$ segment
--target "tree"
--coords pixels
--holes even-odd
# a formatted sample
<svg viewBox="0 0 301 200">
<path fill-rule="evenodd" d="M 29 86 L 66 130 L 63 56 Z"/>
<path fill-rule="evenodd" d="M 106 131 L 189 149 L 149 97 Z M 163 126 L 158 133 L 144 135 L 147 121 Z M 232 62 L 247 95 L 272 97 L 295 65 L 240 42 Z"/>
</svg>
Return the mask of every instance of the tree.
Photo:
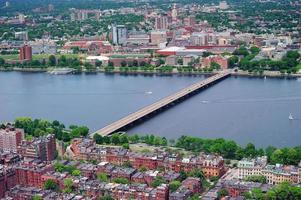
<svg viewBox="0 0 301 200">
<path fill-rule="evenodd" d="M 123 134 L 119 136 L 119 140 L 120 144 L 125 144 L 129 142 L 128 137 L 126 134 Z"/>
<path fill-rule="evenodd" d="M 217 193 L 218 199 L 222 199 L 224 197 L 228 196 L 228 190 L 224 189 L 220 189 Z"/>
<path fill-rule="evenodd" d="M 219 70 L 221 67 L 218 63 L 214 62 L 212 62 L 211 61 L 210 66 L 212 69 Z"/>
<path fill-rule="evenodd" d="M 271 156 L 271 163 L 275 164 L 278 163 L 283 163 L 284 159 L 283 161 L 284 156 L 283 151 L 280 149 L 278 149 L 274 151 Z"/>
<path fill-rule="evenodd" d="M 255 144 L 249 143 L 248 143 L 244 150 L 246 158 L 247 157 L 255 157 L 257 155 L 255 146 L 253 145 Z"/>
<path fill-rule="evenodd" d="M 122 60 L 121 63 L 121 67 L 126 67 L 127 66 L 127 62 L 124 60 Z"/>
<path fill-rule="evenodd" d="M 0 66 L 1 66 L 5 64 L 5 60 L 2 58 L 0 58 Z"/>
<path fill-rule="evenodd" d="M 99 200 L 113 200 L 115 199 L 108 195 L 106 195 L 101 197 L 100 196 Z"/>
<path fill-rule="evenodd" d="M 71 176 L 80 176 L 81 175 L 81 171 L 76 169 L 77 170 L 73 170 L 71 174 L 73 175 Z"/>
<path fill-rule="evenodd" d="M 36 195 L 32 197 L 32 200 L 42 200 L 42 197 L 37 195 Z"/>
<path fill-rule="evenodd" d="M 169 188 L 171 192 L 175 192 L 181 185 L 181 182 L 179 181 L 172 181 L 171 183 L 170 181 Z"/>
<path fill-rule="evenodd" d="M 71 193 L 73 190 L 73 183 L 72 179 L 68 178 L 64 180 L 64 193 Z"/>
<path fill-rule="evenodd" d="M 183 65 L 183 59 L 181 58 L 179 58 L 177 62 L 178 65 Z"/>
<path fill-rule="evenodd" d="M 266 183 L 267 183 L 267 180 L 265 176 L 259 175 L 252 175 L 254 176 L 249 176 L 245 178 L 245 181 L 253 182 Z"/>
<path fill-rule="evenodd" d="M 111 61 L 108 62 L 108 67 L 114 67 L 114 63 Z"/>
<path fill-rule="evenodd" d="M 152 181 L 151 186 L 155 188 L 161 185 L 162 184 L 166 183 L 166 180 L 161 176 L 157 176 L 153 182 Z"/>
<path fill-rule="evenodd" d="M 115 178 L 111 181 L 113 182 L 121 184 L 129 184 L 130 183 L 128 179 L 120 177 L 116 178 Z"/>
<path fill-rule="evenodd" d="M 106 173 L 98 173 L 97 175 L 97 179 L 102 182 L 107 182 L 108 181 L 108 177 Z"/>
<path fill-rule="evenodd" d="M 102 63 L 102 61 L 97 60 L 95 63 L 96 68 L 97 67 L 101 67 Z"/>
<path fill-rule="evenodd" d="M 95 134 L 93 137 L 93 138 L 97 144 L 103 144 L 104 142 L 104 141 L 103 137 L 99 134 Z"/>
<path fill-rule="evenodd" d="M 253 45 L 250 49 L 251 53 L 256 55 L 257 54 L 261 51 L 260 50 L 258 47 L 254 46 Z"/>
<path fill-rule="evenodd" d="M 44 189 L 49 190 L 53 190 L 57 191 L 59 187 L 58 188 L 58 184 L 54 181 L 55 180 L 49 179 L 44 183 Z"/>
<path fill-rule="evenodd" d="M 119 133 L 114 133 L 111 137 L 111 139 L 112 143 L 116 145 L 120 143 L 119 137 Z"/>
<path fill-rule="evenodd" d="M 56 59 L 54 55 L 50 55 L 49 58 L 48 62 L 50 66 L 55 66 L 56 64 Z"/>
</svg>

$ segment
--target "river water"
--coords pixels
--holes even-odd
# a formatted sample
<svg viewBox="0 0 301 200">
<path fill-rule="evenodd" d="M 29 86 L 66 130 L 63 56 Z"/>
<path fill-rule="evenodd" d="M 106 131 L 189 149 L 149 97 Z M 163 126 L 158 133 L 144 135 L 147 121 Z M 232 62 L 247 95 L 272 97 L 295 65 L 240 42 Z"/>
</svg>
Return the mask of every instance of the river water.
<svg viewBox="0 0 301 200">
<path fill-rule="evenodd" d="M 289 80 L 272 78 L 265 79 L 240 77 L 231 77 L 219 83 L 135 127 L 128 131 L 129 134 L 153 134 L 172 138 L 176 138 L 182 135 L 188 135 L 206 138 L 221 138 L 231 139 L 243 145 L 250 142 L 261 148 L 270 145 L 281 147 L 301 145 L 301 79 L 293 79 Z M 57 76 L 41 73 L 1 72 L 0 77 L 0 122 L 11 121 L 17 117 L 26 116 L 52 120 L 56 119 L 63 122 L 67 125 L 73 124 L 86 125 L 93 131 L 98 129 L 118 119 L 181 89 L 195 82 L 205 78 L 204 76 L 159 76 L 94 74 L 68 75 Z M 291 112 L 295 120 L 287 119 Z"/>
</svg>

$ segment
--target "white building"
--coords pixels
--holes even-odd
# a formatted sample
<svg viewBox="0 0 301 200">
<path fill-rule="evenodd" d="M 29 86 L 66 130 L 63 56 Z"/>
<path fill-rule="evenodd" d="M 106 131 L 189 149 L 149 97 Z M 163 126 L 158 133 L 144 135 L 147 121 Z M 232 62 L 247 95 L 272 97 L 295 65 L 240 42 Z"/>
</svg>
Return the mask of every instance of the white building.
<svg viewBox="0 0 301 200">
<path fill-rule="evenodd" d="M 126 43 L 127 39 L 127 28 L 123 25 L 112 25 L 112 30 L 113 44 L 120 45 L 122 45 Z"/>
<path fill-rule="evenodd" d="M 29 44 L 32 48 L 32 53 L 35 54 L 56 54 L 57 50 L 57 46 L 55 42 L 56 41 L 44 39 L 38 39 L 40 40 L 30 41 Z"/>
<path fill-rule="evenodd" d="M 267 157 L 265 156 L 261 157 L 259 157 L 255 159 L 243 159 L 239 161 L 237 166 L 238 168 L 238 177 L 239 179 L 243 179 L 249 176 L 260 175 L 262 175 L 262 170 L 267 164 Z"/>
<path fill-rule="evenodd" d="M 192 33 L 192 34 L 190 38 L 191 42 L 192 45 L 197 46 L 208 45 L 208 34 L 204 33 L 199 33 L 196 32 Z"/>
<path fill-rule="evenodd" d="M 28 32 L 26 31 L 23 31 L 19 32 L 15 32 L 15 39 L 25 41 L 29 40 L 28 39 Z"/>
</svg>

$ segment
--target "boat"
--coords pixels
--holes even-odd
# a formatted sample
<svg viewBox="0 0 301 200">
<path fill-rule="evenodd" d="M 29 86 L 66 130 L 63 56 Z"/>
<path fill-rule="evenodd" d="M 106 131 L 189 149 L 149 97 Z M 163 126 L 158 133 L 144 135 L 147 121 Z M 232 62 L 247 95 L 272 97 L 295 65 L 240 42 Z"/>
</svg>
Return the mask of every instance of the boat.
<svg viewBox="0 0 301 200">
<path fill-rule="evenodd" d="M 144 93 L 148 94 L 152 94 L 152 92 L 150 91 L 148 91 Z"/>
<path fill-rule="evenodd" d="M 289 119 L 289 120 L 293 120 L 294 119 L 291 113 L 290 112 Z"/>
<path fill-rule="evenodd" d="M 67 68 L 58 68 L 53 70 L 48 72 L 49 74 L 56 75 L 64 75 L 72 73 L 74 70 L 75 69 Z"/>
<path fill-rule="evenodd" d="M 209 103 L 209 101 L 203 100 L 204 101 L 200 101 L 205 104 Z"/>
</svg>

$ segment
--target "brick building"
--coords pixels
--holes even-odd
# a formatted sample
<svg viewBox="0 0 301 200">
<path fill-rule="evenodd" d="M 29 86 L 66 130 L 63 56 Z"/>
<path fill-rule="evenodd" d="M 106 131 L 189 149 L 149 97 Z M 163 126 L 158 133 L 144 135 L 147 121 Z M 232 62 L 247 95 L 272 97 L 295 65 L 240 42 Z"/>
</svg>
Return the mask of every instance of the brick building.
<svg viewBox="0 0 301 200">
<path fill-rule="evenodd" d="M 9 190 L 14 187 L 17 183 L 16 178 L 16 174 L 14 169 L 10 167 L 6 167 L 2 165 L 0 165 L 0 198 L 3 198 L 5 196 L 5 192 L 8 190 Z"/>
<path fill-rule="evenodd" d="M 17 148 L 19 144 L 20 145 L 24 137 L 24 130 L 20 129 L 16 129 L 13 127 L 12 127 L 9 126 L 4 129 L 0 129 L 0 150 L 17 152 Z"/>
<path fill-rule="evenodd" d="M 55 136 L 52 134 L 48 134 L 50 135 L 39 137 L 41 138 L 36 138 L 31 141 L 23 141 L 20 145 L 17 150 L 19 154 L 26 158 L 37 159 L 44 161 L 51 161 L 55 159 L 56 153 L 56 145 Z"/>
<path fill-rule="evenodd" d="M 21 185 L 26 186 L 41 188 L 43 187 L 42 175 L 43 175 L 48 172 L 53 170 L 53 168 L 51 164 L 47 164 L 39 162 L 34 162 L 23 162 L 16 166 L 16 171 L 17 183 Z"/>
<path fill-rule="evenodd" d="M 202 64 L 203 67 L 210 67 L 212 63 L 216 63 L 220 65 L 221 69 L 227 69 L 228 67 L 228 59 L 218 55 L 213 55 L 209 56 L 203 59 Z"/>
<path fill-rule="evenodd" d="M 25 45 L 21 47 L 20 47 L 19 51 L 20 49 L 19 57 L 20 61 L 31 61 L 32 59 L 32 47 L 28 45 Z"/>
</svg>

